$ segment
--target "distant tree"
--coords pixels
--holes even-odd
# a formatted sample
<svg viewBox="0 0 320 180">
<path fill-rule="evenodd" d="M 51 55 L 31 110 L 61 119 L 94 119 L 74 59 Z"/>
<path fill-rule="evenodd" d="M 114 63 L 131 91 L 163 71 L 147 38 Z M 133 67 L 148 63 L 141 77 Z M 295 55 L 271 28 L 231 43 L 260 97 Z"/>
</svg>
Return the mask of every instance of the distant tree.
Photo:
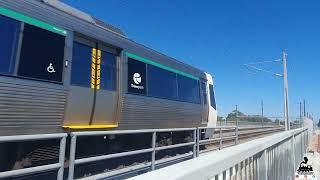
<svg viewBox="0 0 320 180">
<path fill-rule="evenodd" d="M 225 119 L 223 117 L 219 116 L 217 118 L 218 121 L 225 121 Z"/>
<path fill-rule="evenodd" d="M 245 114 L 239 111 L 233 110 L 235 111 L 233 111 L 227 115 L 226 120 L 229 121 L 236 121 L 237 117 L 239 121 L 241 119 L 238 117 L 242 117 L 246 115 Z"/>
<path fill-rule="evenodd" d="M 275 120 L 275 124 L 279 124 L 279 121 L 281 120 L 277 119 Z"/>
<path fill-rule="evenodd" d="M 320 118 L 319 121 L 317 125 L 318 125 L 319 128 L 320 126 Z"/>
<path fill-rule="evenodd" d="M 226 120 L 227 121 L 236 121 L 236 120 L 240 121 L 257 122 L 261 122 L 263 120 L 265 122 L 272 122 L 272 120 L 266 117 L 262 117 L 258 115 L 247 115 L 239 111 L 235 111 L 235 110 L 233 111 L 227 115 Z"/>
</svg>

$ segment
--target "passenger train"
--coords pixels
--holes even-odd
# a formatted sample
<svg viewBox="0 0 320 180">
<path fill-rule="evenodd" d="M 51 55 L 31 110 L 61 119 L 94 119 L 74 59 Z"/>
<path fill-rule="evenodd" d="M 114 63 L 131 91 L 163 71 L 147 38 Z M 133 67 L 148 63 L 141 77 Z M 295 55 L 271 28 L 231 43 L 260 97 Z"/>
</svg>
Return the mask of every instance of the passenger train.
<svg viewBox="0 0 320 180">
<path fill-rule="evenodd" d="M 130 39 L 119 29 L 83 12 L 58 1 L 46 0 L 1 0 L 0 5 L 0 128 L 0 135 L 36 134 L 66 132 L 85 130 L 157 129 L 162 128 L 176 128 L 210 126 L 215 126 L 217 119 L 216 104 L 214 94 L 214 80 L 210 74 L 140 44 Z"/>
</svg>

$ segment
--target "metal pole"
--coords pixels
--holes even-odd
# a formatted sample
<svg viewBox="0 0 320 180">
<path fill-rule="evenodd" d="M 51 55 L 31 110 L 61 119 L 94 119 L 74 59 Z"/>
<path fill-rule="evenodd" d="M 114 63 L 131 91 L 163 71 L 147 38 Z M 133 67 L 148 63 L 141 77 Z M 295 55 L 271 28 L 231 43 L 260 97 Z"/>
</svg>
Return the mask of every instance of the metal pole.
<svg viewBox="0 0 320 180">
<path fill-rule="evenodd" d="M 75 161 L 76 145 L 76 140 L 77 136 L 76 135 L 72 135 L 71 133 L 71 139 L 70 152 L 69 165 L 68 180 L 73 180 L 74 178 L 74 171 Z"/>
<path fill-rule="evenodd" d="M 305 100 L 303 100 L 303 104 L 304 112 L 303 110 L 304 114 L 303 116 L 306 117 L 306 105 Z"/>
<path fill-rule="evenodd" d="M 235 144 L 238 144 L 239 136 L 238 130 L 238 126 L 237 125 L 235 130 L 236 132 L 236 140 Z"/>
<path fill-rule="evenodd" d="M 200 152 L 199 145 L 200 147 L 200 130 L 201 129 L 197 128 L 197 148 L 196 153 L 197 151 L 197 158 L 199 156 Z"/>
<path fill-rule="evenodd" d="M 227 124 L 227 119 L 225 117 L 225 126 L 229 126 Z"/>
<path fill-rule="evenodd" d="M 155 155 L 156 141 L 156 132 L 153 132 L 152 135 L 152 149 L 153 147 L 151 162 L 151 169 L 152 171 L 155 170 Z"/>
<path fill-rule="evenodd" d="M 57 180 L 63 180 L 64 166 L 65 155 L 66 143 L 66 137 L 64 137 L 60 140 L 60 144 L 59 159 L 60 166 L 57 176 Z"/>
<path fill-rule="evenodd" d="M 219 150 L 223 149 L 222 148 L 222 128 L 220 126 L 220 139 Z"/>
<path fill-rule="evenodd" d="M 262 120 L 261 118 L 262 128 L 264 125 L 264 108 L 263 99 L 261 102 L 261 114 Z"/>
<path fill-rule="evenodd" d="M 293 164 L 292 162 L 293 168 L 293 172 L 297 171 L 296 170 L 296 166 L 295 168 L 296 164 L 296 161 L 295 152 L 296 154 L 295 149 L 295 136 L 293 133 L 292 137 L 291 142 L 292 140 L 292 148 L 291 146 L 292 152 L 292 160 Z"/>
<path fill-rule="evenodd" d="M 238 110 L 238 105 L 236 105 L 236 111 L 235 115 L 236 119 L 236 125 L 238 128 L 238 120 L 237 116 Z"/>
<path fill-rule="evenodd" d="M 288 87 L 287 72 L 286 55 L 287 55 L 284 50 L 283 53 L 283 72 L 284 88 L 284 115 L 285 125 L 285 129 L 286 131 L 290 130 L 289 118 L 288 95 Z"/>
<path fill-rule="evenodd" d="M 302 103 L 300 101 L 300 127 L 302 127 L 302 121 L 303 123 L 302 118 Z"/>
<path fill-rule="evenodd" d="M 195 134 L 193 135 L 194 139 L 193 152 L 193 158 L 196 158 L 197 156 L 197 129 L 194 129 L 193 133 Z"/>
</svg>

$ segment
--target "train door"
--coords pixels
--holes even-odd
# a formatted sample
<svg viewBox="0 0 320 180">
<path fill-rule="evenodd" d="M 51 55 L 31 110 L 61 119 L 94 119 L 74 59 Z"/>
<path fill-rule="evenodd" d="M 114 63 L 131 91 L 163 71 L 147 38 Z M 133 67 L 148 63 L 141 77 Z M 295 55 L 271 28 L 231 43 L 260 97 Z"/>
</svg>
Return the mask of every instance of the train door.
<svg viewBox="0 0 320 180">
<path fill-rule="evenodd" d="M 79 38 L 75 38 L 73 45 L 72 59 L 70 63 L 71 68 L 70 81 L 69 95 L 67 101 L 67 106 L 65 116 L 64 126 L 66 127 L 75 128 L 82 127 L 89 124 L 92 114 L 93 108 L 94 94 L 94 90 L 91 86 L 91 73 L 92 55 L 92 51 L 95 47 L 95 43 L 84 39 Z"/>
<path fill-rule="evenodd" d="M 116 91 L 117 79 L 117 52 L 113 49 L 109 47 L 100 44 L 98 45 L 97 54 L 98 59 L 97 66 L 97 80 L 96 87 L 95 106 L 95 110 L 91 125 L 105 126 L 106 128 L 111 127 L 117 127 L 117 105 L 118 99 Z"/>
<path fill-rule="evenodd" d="M 101 128 L 116 127 L 117 125 L 115 120 L 117 99 L 115 91 L 116 89 L 116 53 L 111 49 L 94 42 L 78 37 L 76 37 L 73 43 L 73 52 L 71 66 L 70 88 L 65 117 L 64 127 L 74 129 Z"/>
</svg>

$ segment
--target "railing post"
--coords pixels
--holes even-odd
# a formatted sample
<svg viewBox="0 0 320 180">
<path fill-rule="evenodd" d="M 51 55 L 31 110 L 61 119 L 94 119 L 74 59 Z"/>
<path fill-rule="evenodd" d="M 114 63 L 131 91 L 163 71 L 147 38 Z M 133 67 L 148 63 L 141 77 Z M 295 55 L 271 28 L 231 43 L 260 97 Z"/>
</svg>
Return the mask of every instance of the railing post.
<svg viewBox="0 0 320 180">
<path fill-rule="evenodd" d="M 200 130 L 201 129 L 197 128 L 197 142 L 196 140 L 197 144 L 196 155 L 198 158 L 200 153 L 200 147 L 199 149 L 200 143 Z"/>
<path fill-rule="evenodd" d="M 265 148 L 265 150 L 261 152 L 260 156 L 258 156 L 257 165 L 257 180 L 267 180 L 268 178 L 268 168 L 267 151 Z"/>
<path fill-rule="evenodd" d="M 265 149 L 263 153 L 264 159 L 264 167 L 265 171 L 264 176 L 265 180 L 269 179 L 268 178 L 268 156 L 267 158 L 268 154 L 267 149 Z"/>
<path fill-rule="evenodd" d="M 239 135 L 238 131 L 238 127 L 237 125 L 235 129 L 236 139 L 235 144 L 238 144 L 238 142 L 239 138 L 238 140 Z"/>
<path fill-rule="evenodd" d="M 220 134 L 219 132 L 220 136 L 219 134 L 220 138 L 219 150 L 223 149 L 222 148 L 222 128 L 220 126 Z"/>
<path fill-rule="evenodd" d="M 71 133 L 71 137 L 70 152 L 69 165 L 68 180 L 73 180 L 74 178 L 74 171 L 75 161 L 76 147 L 76 143 L 77 137 Z"/>
<path fill-rule="evenodd" d="M 66 143 L 66 137 L 64 137 L 60 139 L 60 144 L 59 159 L 60 167 L 58 171 L 57 178 L 57 180 L 63 180 L 64 166 L 65 155 Z"/>
<path fill-rule="evenodd" d="M 307 129 L 306 134 L 307 134 L 306 137 L 306 142 L 307 140 L 306 145 L 306 150 L 308 148 L 309 142 L 309 129 Z"/>
<path fill-rule="evenodd" d="M 307 130 L 305 130 L 303 134 L 303 151 L 305 155 L 306 152 L 306 142 Z"/>
<path fill-rule="evenodd" d="M 304 152 L 304 146 L 305 140 L 304 142 L 305 131 L 302 131 L 301 135 L 300 133 L 301 139 L 301 153 L 302 151 L 301 155 L 302 153 L 301 158 L 303 158 Z"/>
<path fill-rule="evenodd" d="M 155 153 L 156 143 L 156 132 L 155 130 L 152 134 L 152 146 L 153 152 L 152 150 L 151 165 L 151 169 L 152 171 L 155 170 L 155 155 L 156 151 Z"/>
<path fill-rule="evenodd" d="M 296 157 L 295 152 L 295 136 L 293 133 L 292 137 L 292 141 L 291 139 L 292 143 L 292 148 L 291 146 L 292 150 L 292 154 L 293 168 L 293 174 L 296 170 L 296 162 L 295 159 L 296 159 L 295 155 Z"/>
<path fill-rule="evenodd" d="M 194 129 L 193 131 L 194 135 L 193 136 L 194 140 L 193 151 L 193 158 L 196 158 L 197 156 L 197 129 Z"/>
</svg>

